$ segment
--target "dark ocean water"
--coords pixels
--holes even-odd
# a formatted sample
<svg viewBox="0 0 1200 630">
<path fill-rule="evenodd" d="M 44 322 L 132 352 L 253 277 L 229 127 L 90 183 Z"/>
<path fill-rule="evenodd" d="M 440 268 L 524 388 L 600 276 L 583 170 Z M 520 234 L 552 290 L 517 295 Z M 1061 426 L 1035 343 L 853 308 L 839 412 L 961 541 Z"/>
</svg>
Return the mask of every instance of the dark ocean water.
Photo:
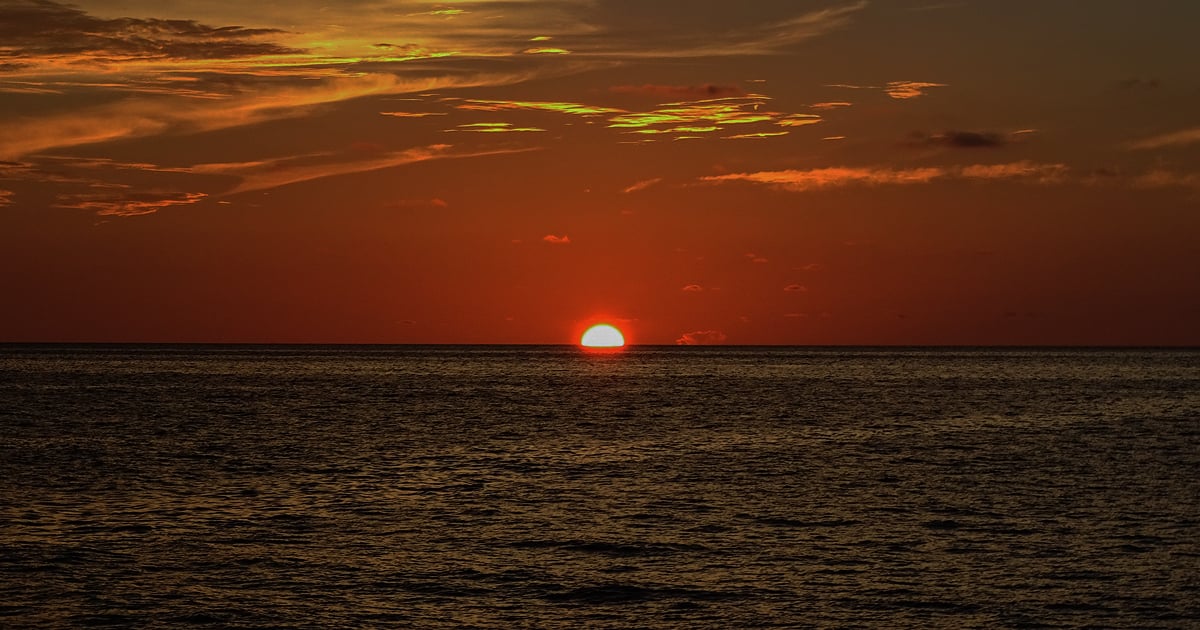
<svg viewBox="0 0 1200 630">
<path fill-rule="evenodd" d="M 598 356 L 569 347 L 325 347 L 3 346 L 0 354 L 0 627 L 103 626 L 530 628 L 629 627 L 1200 627 L 1200 351 L 645 348 Z"/>
</svg>

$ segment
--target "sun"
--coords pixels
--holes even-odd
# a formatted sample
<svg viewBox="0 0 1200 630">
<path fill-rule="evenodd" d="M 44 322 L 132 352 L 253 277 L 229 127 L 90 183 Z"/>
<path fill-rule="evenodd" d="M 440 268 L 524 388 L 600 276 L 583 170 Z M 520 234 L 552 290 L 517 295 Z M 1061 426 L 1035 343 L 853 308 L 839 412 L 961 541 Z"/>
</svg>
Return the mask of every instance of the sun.
<svg viewBox="0 0 1200 630">
<path fill-rule="evenodd" d="M 589 328 L 582 336 L 579 344 L 586 348 L 607 349 L 622 348 L 625 344 L 625 340 L 623 335 L 618 329 L 611 325 L 607 324 L 598 324 Z"/>
</svg>

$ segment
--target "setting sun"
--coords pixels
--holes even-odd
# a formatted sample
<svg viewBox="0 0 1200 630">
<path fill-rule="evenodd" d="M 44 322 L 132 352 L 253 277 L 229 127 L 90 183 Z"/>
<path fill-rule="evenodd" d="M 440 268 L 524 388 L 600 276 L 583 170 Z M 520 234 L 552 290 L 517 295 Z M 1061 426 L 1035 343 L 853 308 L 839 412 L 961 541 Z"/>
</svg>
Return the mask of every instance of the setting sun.
<svg viewBox="0 0 1200 630">
<path fill-rule="evenodd" d="M 625 346 L 625 340 L 623 334 L 616 328 L 607 324 L 599 324 L 591 327 L 582 335 L 580 342 L 581 345 L 588 348 L 619 348 Z"/>
</svg>

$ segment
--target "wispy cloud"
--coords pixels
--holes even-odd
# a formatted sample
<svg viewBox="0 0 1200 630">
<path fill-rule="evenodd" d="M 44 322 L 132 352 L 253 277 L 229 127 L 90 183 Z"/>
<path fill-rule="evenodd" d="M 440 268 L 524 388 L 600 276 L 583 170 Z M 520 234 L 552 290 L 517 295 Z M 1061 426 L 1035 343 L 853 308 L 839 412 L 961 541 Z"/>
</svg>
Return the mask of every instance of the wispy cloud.
<svg viewBox="0 0 1200 630">
<path fill-rule="evenodd" d="M 168 207 L 190 205 L 202 200 L 209 195 L 200 192 L 142 191 L 137 192 L 116 188 L 111 188 L 98 192 L 63 194 L 57 196 L 54 207 L 89 211 L 101 216 L 117 216 L 124 217 L 151 214 Z"/>
<path fill-rule="evenodd" d="M 682 287 L 680 291 L 691 293 L 698 293 L 704 291 L 704 287 L 700 285 L 696 284 L 689 284 Z"/>
<path fill-rule="evenodd" d="M 215 101 L 160 98 L 128 99 L 69 112 L 42 116 L 12 117 L 0 122 L 0 136 L 7 139 L 0 147 L 0 159 L 14 159 L 27 154 L 65 147 L 160 134 L 209 131 L 304 115 L 315 106 L 372 95 L 427 91 L 447 87 L 462 87 L 516 82 L 522 78 L 510 75 L 485 75 L 404 79 L 393 74 L 363 74 L 306 81 L 302 84 L 260 88 L 255 91 Z"/>
<path fill-rule="evenodd" d="M 432 116 L 444 116 L 449 114 L 446 112 L 411 112 L 390 111 L 386 112 L 379 112 L 381 115 L 402 118 L 420 118 Z"/>
<path fill-rule="evenodd" d="M 624 111 L 620 109 L 567 102 L 541 101 L 513 101 L 469 99 L 454 106 L 458 109 L 493 112 L 506 111 L 535 111 L 552 112 L 584 116 L 596 116 L 606 114 L 620 113 Z"/>
<path fill-rule="evenodd" d="M 661 182 L 664 178 L 653 178 L 651 179 L 641 180 L 623 189 L 622 192 L 627 194 L 637 192 L 651 187 Z"/>
<path fill-rule="evenodd" d="M 14 192 L 9 190 L 0 189 L 0 207 L 12 205 L 14 196 Z"/>
<path fill-rule="evenodd" d="M 641 85 L 623 85 L 610 88 L 611 92 L 618 94 L 638 95 L 679 100 L 689 100 L 736 96 L 745 96 L 746 92 L 742 88 L 735 86 L 708 84 L 689 86 L 649 84 Z"/>
<path fill-rule="evenodd" d="M 924 184 L 943 179 L 972 179 L 976 180 L 1025 179 L 1042 183 L 1062 180 L 1068 170 L 1065 165 L 1022 161 L 1011 163 L 946 167 L 929 167 L 905 169 L 858 167 L 834 167 L 805 170 L 764 171 L 748 173 L 736 173 L 702 177 L 701 181 L 712 183 L 749 182 L 795 192 L 856 185 L 901 185 Z"/>
<path fill-rule="evenodd" d="M 459 131 L 464 132 L 487 133 L 532 132 L 543 132 L 547 130 L 535 127 L 518 127 L 506 122 L 481 122 L 479 123 L 472 123 L 462 124 L 453 129 L 448 129 L 444 131 L 451 132 Z"/>
<path fill-rule="evenodd" d="M 725 343 L 729 337 L 724 332 L 717 330 L 701 330 L 683 333 L 675 342 L 678 345 L 715 345 Z"/>
<path fill-rule="evenodd" d="M 215 163 L 195 165 L 187 169 L 190 173 L 234 176 L 241 180 L 239 184 L 222 195 L 230 195 L 259 190 L 270 189 L 297 183 L 335 176 L 383 169 L 432 160 L 468 158 L 524 152 L 532 149 L 512 149 L 466 152 L 455 152 L 452 145 L 438 144 L 398 151 L 321 153 L 241 163 Z"/>
<path fill-rule="evenodd" d="M 1180 146 L 1192 144 L 1200 142 L 1200 127 L 1193 127 L 1150 137 L 1130 144 L 1130 148 L 1139 150 L 1156 149 L 1175 146 Z"/>
<path fill-rule="evenodd" d="M 723 136 L 724 139 L 763 139 L 787 135 L 791 132 L 785 131 L 780 131 L 776 132 L 761 132 Z"/>
<path fill-rule="evenodd" d="M 947 84 L 927 82 L 905 81 L 888 82 L 884 90 L 887 95 L 894 99 L 909 99 L 923 96 L 929 88 L 942 87 L 947 87 Z"/>
<path fill-rule="evenodd" d="M 552 245 L 567 245 L 571 243 L 571 240 L 568 235 L 559 236 L 552 234 L 547 234 L 541 239 L 545 242 Z"/>
<path fill-rule="evenodd" d="M 1133 178 L 1132 183 L 1135 187 L 1144 188 L 1188 188 L 1200 190 L 1200 173 L 1180 173 L 1166 170 L 1156 169 Z"/>
<path fill-rule="evenodd" d="M 901 100 L 905 100 L 923 96 L 928 89 L 938 87 L 948 87 L 947 84 L 929 82 L 907 81 L 891 81 L 882 86 L 847 84 L 828 84 L 827 87 L 831 87 L 848 89 L 881 90 L 891 98 Z"/>
</svg>

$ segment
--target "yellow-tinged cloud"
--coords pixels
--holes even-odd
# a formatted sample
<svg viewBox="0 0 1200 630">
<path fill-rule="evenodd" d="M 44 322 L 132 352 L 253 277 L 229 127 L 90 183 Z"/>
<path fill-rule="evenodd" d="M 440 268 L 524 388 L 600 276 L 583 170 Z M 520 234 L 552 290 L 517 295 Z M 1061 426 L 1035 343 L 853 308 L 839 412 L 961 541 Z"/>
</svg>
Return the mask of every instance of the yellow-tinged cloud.
<svg viewBox="0 0 1200 630">
<path fill-rule="evenodd" d="M 937 87 L 947 87 L 947 84 L 927 82 L 905 81 L 892 81 L 883 86 L 844 84 L 826 84 L 829 87 L 852 89 L 883 90 L 890 98 L 903 100 L 924 96 L 926 89 Z M 834 102 L 815 105 L 813 107 L 820 105 L 831 106 L 842 106 L 842 102 Z M 850 105 L 848 102 L 843 105 Z"/>
<path fill-rule="evenodd" d="M 918 97 L 923 95 L 927 89 L 937 87 L 946 87 L 946 84 L 926 82 L 904 81 L 893 81 L 888 83 L 884 90 L 887 95 L 894 99 L 909 99 Z"/>
<path fill-rule="evenodd" d="M 487 111 L 491 112 L 516 110 L 553 112 L 585 116 L 591 116 L 624 112 L 624 110 L 614 108 L 594 106 L 568 102 L 538 101 L 513 101 L 469 99 L 454 107 L 464 110 Z"/>
<path fill-rule="evenodd" d="M 738 125 L 764 123 L 788 125 L 800 120 L 816 122 L 821 119 L 813 115 L 789 114 L 768 111 L 762 108 L 768 99 L 760 95 L 750 95 L 743 97 L 729 97 L 668 104 L 648 112 L 624 112 L 609 118 L 609 128 L 635 130 L 631 133 L 655 134 L 660 133 L 691 133 L 716 131 L 726 125 Z"/>
<path fill-rule="evenodd" d="M 389 112 L 380 112 L 381 115 L 403 118 L 417 118 L 433 116 L 443 116 L 448 114 L 445 112 L 406 112 L 393 111 Z"/>
<path fill-rule="evenodd" d="M 474 123 L 458 125 L 456 129 L 448 129 L 443 131 L 451 132 L 460 131 L 464 132 L 487 133 L 526 132 L 543 132 L 547 130 L 534 127 L 514 127 L 511 123 L 501 122 L 482 122 L 480 123 Z"/>
<path fill-rule="evenodd" d="M 948 167 L 931 167 L 907 169 L 856 167 L 836 167 L 800 170 L 765 171 L 749 173 L 736 173 L 702 177 L 701 181 L 712 183 L 749 182 L 794 192 L 855 185 L 894 185 L 923 184 L 942 179 L 994 180 L 999 179 L 1027 179 L 1044 183 L 1062 180 L 1068 168 L 1061 164 L 1046 164 L 1023 161 L 1013 163 Z"/>
<path fill-rule="evenodd" d="M 523 50 L 523 54 L 546 54 L 563 55 L 570 54 L 571 51 L 562 48 L 544 47 L 537 48 L 531 48 Z"/>
</svg>

